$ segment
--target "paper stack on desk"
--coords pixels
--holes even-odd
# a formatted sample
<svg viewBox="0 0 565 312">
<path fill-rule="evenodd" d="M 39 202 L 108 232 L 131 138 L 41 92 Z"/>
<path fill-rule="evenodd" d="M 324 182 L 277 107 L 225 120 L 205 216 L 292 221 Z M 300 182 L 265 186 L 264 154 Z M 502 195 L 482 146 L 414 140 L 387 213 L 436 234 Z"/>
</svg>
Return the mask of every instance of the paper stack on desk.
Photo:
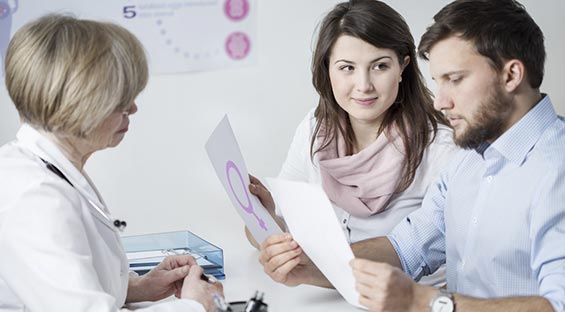
<svg viewBox="0 0 565 312">
<path fill-rule="evenodd" d="M 156 266 L 166 257 L 172 255 L 190 255 L 194 257 L 199 265 L 203 268 L 204 272 L 212 275 L 219 279 L 225 278 L 224 269 L 223 253 L 222 249 L 201 238 L 190 231 L 177 231 L 175 232 L 156 233 L 121 237 L 122 242 L 129 262 L 130 270 L 134 271 L 139 274 L 143 275 Z"/>
<path fill-rule="evenodd" d="M 156 250 L 146 251 L 130 252 L 126 253 L 130 267 L 130 269 L 141 275 L 143 275 L 161 262 L 166 257 L 172 255 L 190 255 L 195 258 L 199 266 L 201 266 L 206 273 L 216 269 L 221 268 L 221 266 L 206 259 L 206 257 L 200 254 L 192 252 L 185 248 L 179 248 L 177 249 Z"/>
<path fill-rule="evenodd" d="M 332 206 L 323 189 L 318 185 L 286 180 L 267 178 L 268 184 L 277 206 L 281 211 L 291 234 L 294 239 L 308 256 L 338 291 L 350 304 L 360 308 L 367 309 L 359 304 L 359 294 L 355 289 L 355 280 L 349 263 L 354 257 L 353 253 L 340 226 Z"/>
</svg>

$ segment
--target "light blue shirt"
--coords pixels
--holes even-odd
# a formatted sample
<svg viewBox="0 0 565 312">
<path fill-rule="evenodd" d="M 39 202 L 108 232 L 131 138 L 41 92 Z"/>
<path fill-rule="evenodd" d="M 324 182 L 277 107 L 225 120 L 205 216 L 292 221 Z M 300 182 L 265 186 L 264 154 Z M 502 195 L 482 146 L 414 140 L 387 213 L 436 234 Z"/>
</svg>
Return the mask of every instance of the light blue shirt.
<svg viewBox="0 0 565 312">
<path fill-rule="evenodd" d="M 475 150 L 462 150 L 443 172 L 438 180 L 430 186 L 421 207 L 401 221 L 388 237 L 398 254 L 405 272 L 416 280 L 434 271 L 445 262 L 447 266 L 447 283 L 449 291 L 480 298 L 541 295 L 548 299 L 556 311 L 563 311 L 565 307 L 565 118 L 556 115 L 548 95 L 491 145 L 485 143 Z"/>
</svg>

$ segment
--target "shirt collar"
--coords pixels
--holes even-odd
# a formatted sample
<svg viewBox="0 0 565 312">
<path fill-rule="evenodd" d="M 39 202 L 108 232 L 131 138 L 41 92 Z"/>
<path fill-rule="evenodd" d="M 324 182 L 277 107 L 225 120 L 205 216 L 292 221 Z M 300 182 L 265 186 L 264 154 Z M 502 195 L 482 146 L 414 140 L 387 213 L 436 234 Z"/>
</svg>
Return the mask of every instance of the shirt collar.
<svg viewBox="0 0 565 312">
<path fill-rule="evenodd" d="M 543 94 L 542 100 L 536 104 L 533 108 L 516 123 L 489 146 L 487 143 L 480 146 L 477 151 L 482 147 L 483 154 L 487 148 L 492 148 L 499 152 L 504 157 L 518 165 L 522 164 L 530 150 L 532 149 L 547 127 L 558 118 L 551 101 L 548 95 Z"/>
</svg>

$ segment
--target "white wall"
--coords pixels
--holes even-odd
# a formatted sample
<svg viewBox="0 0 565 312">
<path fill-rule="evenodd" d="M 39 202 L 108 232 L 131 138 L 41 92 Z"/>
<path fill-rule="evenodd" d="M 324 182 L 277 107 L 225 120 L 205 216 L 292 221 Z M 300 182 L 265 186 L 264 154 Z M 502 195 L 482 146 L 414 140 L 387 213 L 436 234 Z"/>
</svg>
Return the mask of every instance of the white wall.
<svg viewBox="0 0 565 312">
<path fill-rule="evenodd" d="M 132 117 L 132 124 L 124 142 L 118 148 L 97 153 L 87 165 L 87 170 L 99 188 L 115 217 L 127 220 L 129 224 L 125 234 L 131 234 L 188 229 L 221 245 L 226 233 L 240 233 L 242 223 L 229 202 L 205 153 L 204 144 L 216 124 L 224 114 L 228 114 L 250 171 L 260 177 L 276 175 L 284 158 L 295 128 L 306 112 L 316 105 L 317 98 L 310 82 L 310 63 L 314 29 L 321 17 L 339 1 L 329 0 L 261 0 L 258 9 L 258 64 L 254 67 L 179 75 L 152 76 L 146 89 L 138 98 L 139 112 Z M 565 114 L 565 92 L 560 75 L 565 72 L 565 20 L 562 14 L 565 10 L 565 0 L 522 0 L 545 33 L 548 56 L 543 91 L 549 93 L 561 114 Z M 390 0 L 389 3 L 408 19 L 417 42 L 434 13 L 450 1 Z M 17 117 L 4 86 L 0 91 L 0 144 L 12 139 L 18 127 Z M 427 74 L 427 64 L 421 63 L 423 71 Z"/>
</svg>

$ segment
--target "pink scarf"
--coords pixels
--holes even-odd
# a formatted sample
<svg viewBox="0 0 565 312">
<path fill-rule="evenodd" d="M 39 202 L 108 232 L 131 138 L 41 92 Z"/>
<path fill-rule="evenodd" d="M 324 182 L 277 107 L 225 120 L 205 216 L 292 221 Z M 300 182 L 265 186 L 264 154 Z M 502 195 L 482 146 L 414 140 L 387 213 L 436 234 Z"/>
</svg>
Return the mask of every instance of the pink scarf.
<svg viewBox="0 0 565 312">
<path fill-rule="evenodd" d="M 338 206 L 356 217 L 367 217 L 385 210 L 387 205 L 397 186 L 400 176 L 404 159 L 404 145 L 395 127 L 386 135 L 383 133 L 369 146 L 360 152 L 350 156 L 345 156 L 345 142 L 341 134 L 328 146 L 318 153 L 322 181 L 322 185 L 329 198 Z"/>
</svg>

